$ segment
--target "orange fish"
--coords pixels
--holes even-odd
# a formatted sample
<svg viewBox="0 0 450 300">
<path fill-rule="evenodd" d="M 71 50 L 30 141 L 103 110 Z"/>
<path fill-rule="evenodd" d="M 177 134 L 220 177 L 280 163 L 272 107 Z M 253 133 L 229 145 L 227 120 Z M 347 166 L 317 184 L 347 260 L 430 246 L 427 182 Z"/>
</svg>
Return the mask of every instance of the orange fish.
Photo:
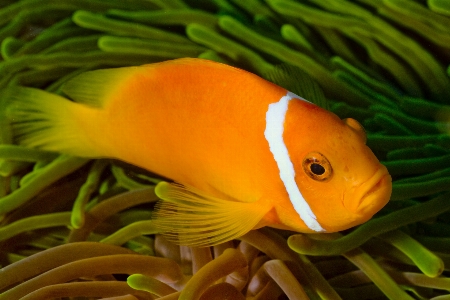
<svg viewBox="0 0 450 300">
<path fill-rule="evenodd" d="M 201 59 L 186 58 L 141 66 L 89 71 L 67 82 L 62 91 L 72 100 L 34 88 L 12 87 L 9 91 L 9 111 L 16 140 L 23 145 L 85 157 L 108 157 L 122 160 L 171 179 L 174 183 L 160 182 L 154 191 L 161 199 L 152 218 L 155 225 L 170 238 L 184 245 L 199 246 L 213 245 L 239 237 L 251 230 L 265 226 L 308 233 L 340 231 L 365 222 L 384 206 L 390 198 L 392 186 L 388 171 L 365 144 L 366 136 L 362 126 L 353 119 L 342 120 L 332 113 L 288 91 L 249 72 L 226 65 Z"/>
</svg>

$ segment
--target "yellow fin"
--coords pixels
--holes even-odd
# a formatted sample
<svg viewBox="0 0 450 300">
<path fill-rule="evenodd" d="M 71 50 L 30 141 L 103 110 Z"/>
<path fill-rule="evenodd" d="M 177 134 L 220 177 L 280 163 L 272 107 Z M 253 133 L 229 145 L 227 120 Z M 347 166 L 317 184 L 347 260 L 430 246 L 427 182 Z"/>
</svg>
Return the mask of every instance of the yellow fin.
<svg viewBox="0 0 450 300">
<path fill-rule="evenodd" d="M 140 67 L 123 67 L 121 68 L 102 69 L 85 72 L 64 83 L 62 90 L 69 97 L 76 102 L 82 103 L 94 107 L 104 107 L 106 103 L 120 86 L 120 82 L 125 82 L 124 80 L 135 73 Z"/>
<path fill-rule="evenodd" d="M 271 208 L 266 205 L 261 205 L 257 202 L 236 202 L 224 200 L 209 196 L 193 188 L 174 183 L 160 182 L 155 189 L 156 195 L 163 200 L 158 202 L 152 219 L 155 226 L 160 229 L 167 238 L 171 241 L 178 244 L 195 247 L 210 246 L 218 244 L 240 237 L 255 227 L 258 223 Z"/>
<path fill-rule="evenodd" d="M 91 157 L 99 155 L 82 129 L 80 124 L 89 122 L 90 115 L 89 112 L 93 110 L 73 102 L 58 95 L 47 92 L 39 89 L 16 86 L 6 87 L 2 94 L 2 105 L 5 105 L 5 115 L 11 126 L 13 133 L 15 142 L 30 147 L 51 151 L 61 152 L 72 155 L 79 156 Z"/>
</svg>

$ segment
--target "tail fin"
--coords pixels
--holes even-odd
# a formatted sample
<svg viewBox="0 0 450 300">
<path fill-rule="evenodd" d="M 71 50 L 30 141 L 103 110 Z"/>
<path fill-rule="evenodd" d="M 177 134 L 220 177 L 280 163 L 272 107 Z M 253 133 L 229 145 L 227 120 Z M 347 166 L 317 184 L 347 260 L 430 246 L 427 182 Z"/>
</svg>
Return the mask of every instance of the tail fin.
<svg viewBox="0 0 450 300">
<path fill-rule="evenodd" d="M 11 126 L 15 142 L 22 145 L 50 151 L 60 152 L 76 156 L 91 157 L 102 156 L 98 152 L 92 140 L 88 135 L 89 129 L 86 124 L 91 119 L 94 108 L 88 107 L 78 103 L 75 103 L 58 95 L 41 90 L 33 88 L 15 86 L 9 87 L 2 93 L 1 103 L 6 107 L 5 111 L 5 115 L 10 121 Z"/>
</svg>

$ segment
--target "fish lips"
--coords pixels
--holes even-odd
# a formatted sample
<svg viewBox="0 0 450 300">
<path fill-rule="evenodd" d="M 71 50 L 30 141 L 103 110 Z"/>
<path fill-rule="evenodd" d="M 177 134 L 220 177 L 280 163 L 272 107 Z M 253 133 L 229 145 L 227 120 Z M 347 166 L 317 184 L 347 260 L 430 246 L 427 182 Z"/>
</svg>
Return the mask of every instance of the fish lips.
<svg viewBox="0 0 450 300">
<path fill-rule="evenodd" d="M 383 207 L 386 205 L 390 198 L 392 191 L 392 179 L 388 172 L 387 168 L 383 165 L 380 164 L 380 166 L 377 170 L 368 180 L 356 187 L 352 193 L 347 193 L 344 197 L 344 205 L 347 210 L 361 216 L 367 216 L 366 220 L 371 217 Z"/>
</svg>

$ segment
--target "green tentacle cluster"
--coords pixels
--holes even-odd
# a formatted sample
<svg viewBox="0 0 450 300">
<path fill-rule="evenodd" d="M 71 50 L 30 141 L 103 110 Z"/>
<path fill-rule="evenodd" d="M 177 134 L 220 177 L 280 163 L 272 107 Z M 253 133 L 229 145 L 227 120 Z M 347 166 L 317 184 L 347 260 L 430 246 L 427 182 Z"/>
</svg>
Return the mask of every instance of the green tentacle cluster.
<svg viewBox="0 0 450 300">
<path fill-rule="evenodd" d="M 5 0 L 0 3 L 0 225 L 0 299 L 60 299 L 70 297 L 81 299 L 220 299 L 225 294 L 231 299 L 390 299 L 450 299 L 450 6 L 448 1 L 380 0 L 164 0 Z M 8 122 L 8 108 L 2 101 L 4 88 L 14 85 L 30 86 L 57 93 L 65 81 L 87 70 L 145 64 L 180 57 L 200 57 L 238 66 L 266 78 L 279 65 L 292 65 L 309 74 L 323 89 L 329 109 L 343 118 L 352 117 L 361 122 L 367 131 L 367 143 L 394 178 L 391 202 L 373 219 L 358 227 L 339 234 L 310 235 L 264 229 L 250 232 L 240 239 L 209 248 L 189 248 L 172 244 L 159 235 L 150 220 L 156 198 L 153 187 L 160 179 L 143 170 L 112 160 L 94 161 L 26 148 L 15 144 Z M 279 85 L 295 86 L 295 79 L 281 77 Z"/>
</svg>

